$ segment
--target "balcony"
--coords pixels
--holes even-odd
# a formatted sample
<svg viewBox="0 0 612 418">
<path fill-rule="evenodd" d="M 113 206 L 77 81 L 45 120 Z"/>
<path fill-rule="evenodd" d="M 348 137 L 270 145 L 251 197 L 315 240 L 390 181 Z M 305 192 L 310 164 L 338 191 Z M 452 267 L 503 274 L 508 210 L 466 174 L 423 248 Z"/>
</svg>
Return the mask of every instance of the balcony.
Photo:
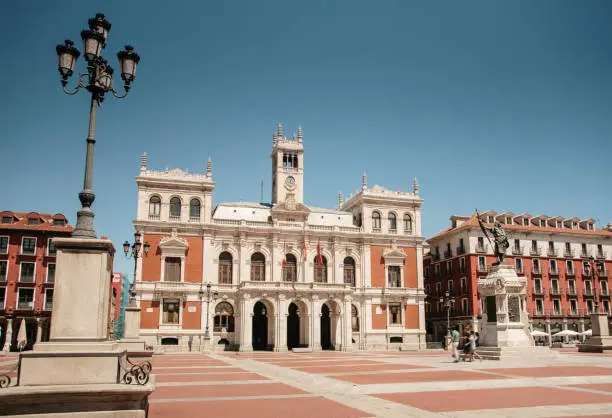
<svg viewBox="0 0 612 418">
<path fill-rule="evenodd" d="M 535 308 L 537 309 L 532 309 L 529 311 L 529 315 L 532 317 L 543 316 L 545 316 L 545 313 L 543 309 L 539 309 Z"/>
<path fill-rule="evenodd" d="M 547 255 L 550 257 L 557 257 L 557 250 L 553 248 L 549 248 L 547 251 Z"/>
<path fill-rule="evenodd" d="M 598 277 L 603 278 L 607 278 L 608 276 L 608 272 L 604 270 L 602 271 L 598 271 L 597 273 Z"/>
<path fill-rule="evenodd" d="M 200 218 L 199 216 L 197 217 L 191 217 L 190 215 L 188 222 L 191 223 L 198 223 L 200 222 Z"/>
<path fill-rule="evenodd" d="M 532 267 L 532 274 L 539 275 L 543 274 L 542 273 L 540 268 L 538 267 Z"/>
<path fill-rule="evenodd" d="M 447 259 L 452 257 L 452 251 L 450 250 L 446 250 L 448 251 L 444 251 L 444 258 Z"/>
<path fill-rule="evenodd" d="M 462 255 L 466 253 L 465 247 L 460 246 L 456 248 L 456 251 L 457 255 Z"/>
<path fill-rule="evenodd" d="M 549 311 L 549 316 L 554 317 L 562 317 L 563 315 L 563 311 L 561 308 L 557 309 L 554 309 L 554 308 Z"/>
<path fill-rule="evenodd" d="M 158 214 L 149 214 L 148 217 L 149 220 L 160 220 L 160 215 Z"/>
<path fill-rule="evenodd" d="M 479 265 L 478 268 L 478 273 L 488 273 L 489 271 L 489 266 L 485 266 Z"/>
<path fill-rule="evenodd" d="M 607 254 L 605 252 L 601 251 L 597 251 L 595 257 L 598 259 L 603 260 L 607 259 Z"/>
<path fill-rule="evenodd" d="M 476 248 L 476 253 L 487 253 L 488 251 L 488 244 L 483 244 L 485 245 L 477 245 Z"/>
<path fill-rule="evenodd" d="M 608 289 L 601 289 L 600 292 L 600 297 L 610 297 L 610 294 Z"/>
<path fill-rule="evenodd" d="M 575 288 L 568 288 L 567 295 L 570 296 L 577 296 L 577 292 Z"/>
<path fill-rule="evenodd" d="M 543 288 L 539 287 L 535 287 L 532 293 L 535 296 L 542 296 L 544 295 L 544 291 Z"/>
<path fill-rule="evenodd" d="M 432 253 L 432 257 L 434 261 L 439 261 L 440 259 L 440 254 L 438 253 Z"/>
<path fill-rule="evenodd" d="M 555 268 L 556 269 L 552 269 L 552 267 L 549 271 L 549 275 L 556 276 L 560 275 L 559 274 L 559 270 Z"/>
<path fill-rule="evenodd" d="M 397 228 L 391 228 L 388 230 L 389 234 L 397 234 Z"/>
<path fill-rule="evenodd" d="M 169 217 L 169 221 L 172 222 L 179 222 L 181 221 L 181 217 L 179 216 L 170 215 Z"/>
<path fill-rule="evenodd" d="M 583 258 L 590 258 L 591 256 L 591 252 L 587 250 L 581 250 L 580 257 Z"/>
<path fill-rule="evenodd" d="M 517 268 L 515 266 L 515 270 L 518 275 L 524 275 L 525 271 L 524 273 L 524 269 L 522 266 Z"/>
<path fill-rule="evenodd" d="M 585 311 L 584 310 L 570 307 L 570 308 L 567 312 L 567 316 L 570 317 L 581 317 L 585 315 Z"/>
<path fill-rule="evenodd" d="M 574 256 L 574 251 L 570 249 L 565 249 L 564 252 L 564 257 L 573 258 Z"/>
<path fill-rule="evenodd" d="M 575 270 L 573 269 L 568 269 L 566 272 L 566 276 L 575 276 Z"/>
<path fill-rule="evenodd" d="M 536 247 L 537 248 L 532 247 L 530 250 L 530 255 L 533 256 L 539 256 L 540 254 L 540 249 Z"/>
<path fill-rule="evenodd" d="M 550 288 L 549 290 L 549 294 L 551 297 L 556 296 L 561 296 L 562 294 L 562 293 L 561 289 L 557 288 Z"/>
<path fill-rule="evenodd" d="M 523 255 L 523 253 L 524 247 L 522 246 L 518 247 L 513 247 L 512 250 L 512 255 Z"/>
<path fill-rule="evenodd" d="M 594 297 L 594 293 L 592 289 L 586 289 L 583 294 L 583 295 L 585 298 L 588 297 Z"/>
</svg>

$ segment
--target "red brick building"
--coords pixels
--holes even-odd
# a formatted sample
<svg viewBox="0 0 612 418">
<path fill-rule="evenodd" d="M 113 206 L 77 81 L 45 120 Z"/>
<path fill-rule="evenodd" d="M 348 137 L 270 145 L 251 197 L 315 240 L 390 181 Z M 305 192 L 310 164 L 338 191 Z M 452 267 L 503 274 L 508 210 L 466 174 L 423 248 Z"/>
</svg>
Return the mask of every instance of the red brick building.
<svg viewBox="0 0 612 418">
<path fill-rule="evenodd" d="M 589 314 L 599 307 L 601 311 L 610 313 L 610 295 L 608 283 L 609 272 L 612 268 L 612 231 L 610 226 L 601 229 L 595 227 L 595 220 L 587 219 L 538 216 L 523 214 L 488 212 L 480 215 L 484 223 L 490 227 L 496 222 L 500 222 L 508 235 L 510 245 L 507 251 L 505 260 L 515 266 L 517 273 L 526 277 L 528 282 L 528 308 L 532 329 L 552 334 L 568 328 L 580 332 L 591 329 Z M 426 307 L 426 325 L 429 340 L 441 341 L 446 332 L 447 324 L 447 310 L 444 296 L 447 291 L 454 299 L 450 312 L 450 325 L 469 326 L 478 330 L 482 309 L 477 287 L 478 278 L 487 274 L 489 266 L 496 260 L 491 245 L 480 229 L 476 215 L 451 217 L 451 227 L 429 239 L 430 251 L 424 258 L 425 291 L 428 296 Z"/>
<path fill-rule="evenodd" d="M 28 338 L 26 349 L 30 348 L 37 341 L 48 339 L 49 323 L 53 300 L 53 291 L 55 272 L 55 248 L 50 239 L 56 237 L 68 237 L 73 229 L 62 214 L 42 214 L 35 212 L 25 213 L 2 211 L 0 217 L 0 345 L 4 350 L 7 336 L 12 339 L 11 350 L 17 350 L 17 338 L 22 319 L 26 321 L 26 330 Z"/>
</svg>

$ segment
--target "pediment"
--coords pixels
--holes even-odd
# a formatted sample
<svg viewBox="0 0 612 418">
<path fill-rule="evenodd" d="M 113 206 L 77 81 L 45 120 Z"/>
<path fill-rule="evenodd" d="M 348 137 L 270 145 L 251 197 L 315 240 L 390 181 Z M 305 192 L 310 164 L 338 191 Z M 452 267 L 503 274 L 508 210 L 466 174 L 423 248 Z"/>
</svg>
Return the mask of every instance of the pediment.
<svg viewBox="0 0 612 418">
<path fill-rule="evenodd" d="M 396 247 L 391 247 L 393 248 L 385 248 L 383 251 L 383 257 L 386 259 L 403 259 L 407 256 L 406 255 L 403 250 Z"/>
<path fill-rule="evenodd" d="M 162 250 L 169 249 L 180 249 L 187 250 L 189 246 L 188 241 L 183 238 L 175 236 L 171 236 L 167 237 L 162 237 L 160 240 L 159 246 Z"/>
</svg>

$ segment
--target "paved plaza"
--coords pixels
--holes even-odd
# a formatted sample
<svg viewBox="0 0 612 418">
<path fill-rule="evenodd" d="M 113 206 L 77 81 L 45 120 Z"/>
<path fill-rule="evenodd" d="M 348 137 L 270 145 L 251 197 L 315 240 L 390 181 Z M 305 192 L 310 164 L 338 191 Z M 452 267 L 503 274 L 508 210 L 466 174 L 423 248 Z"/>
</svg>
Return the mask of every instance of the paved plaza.
<svg viewBox="0 0 612 418">
<path fill-rule="evenodd" d="M 276 353 L 270 352 L 242 353 L 226 352 L 215 354 L 168 354 L 153 357 L 153 367 L 157 387 L 150 400 L 150 417 L 191 417 L 204 416 L 245 417 L 370 417 L 374 416 L 401 417 L 612 417 L 612 355 L 563 352 L 554 360 L 529 361 L 518 359 L 454 364 L 446 352 L 409 353 L 403 352 L 360 352 Z M 8 371 L 18 358 L 10 356 L 0 359 L 0 370 Z"/>
</svg>

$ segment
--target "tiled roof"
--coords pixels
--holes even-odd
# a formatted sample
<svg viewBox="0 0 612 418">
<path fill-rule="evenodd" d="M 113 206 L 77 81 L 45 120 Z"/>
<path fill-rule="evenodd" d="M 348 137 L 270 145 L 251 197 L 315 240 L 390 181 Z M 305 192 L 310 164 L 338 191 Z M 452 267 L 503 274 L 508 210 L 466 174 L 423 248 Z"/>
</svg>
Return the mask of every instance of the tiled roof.
<svg viewBox="0 0 612 418">
<path fill-rule="evenodd" d="M 502 224 L 502 227 L 507 230 L 515 231 L 519 231 L 559 233 L 580 235 L 599 236 L 612 237 L 612 232 L 597 228 L 590 230 L 565 228 L 543 227 L 533 225 L 527 226 L 511 224 L 513 225 Z M 448 233 L 473 228 L 479 228 L 478 220 L 476 214 L 473 214 L 469 219 L 456 228 L 450 227 L 440 232 L 427 240 L 429 242 L 435 239 L 443 236 Z M 485 212 L 488 214 L 495 213 L 493 212 Z"/>
<path fill-rule="evenodd" d="M 28 212 L 30 213 L 20 212 L 2 211 L 0 214 L 0 222 L 3 217 L 10 216 L 13 218 L 13 222 L 9 224 L 0 223 L 0 230 L 20 230 L 43 231 L 68 232 L 72 232 L 73 226 L 69 225 L 66 217 L 62 214 L 43 214 L 35 212 Z M 66 222 L 64 226 L 59 226 L 53 225 L 53 221 L 57 219 L 62 219 Z M 28 218 L 39 218 L 39 223 L 35 225 L 28 224 Z"/>
</svg>

